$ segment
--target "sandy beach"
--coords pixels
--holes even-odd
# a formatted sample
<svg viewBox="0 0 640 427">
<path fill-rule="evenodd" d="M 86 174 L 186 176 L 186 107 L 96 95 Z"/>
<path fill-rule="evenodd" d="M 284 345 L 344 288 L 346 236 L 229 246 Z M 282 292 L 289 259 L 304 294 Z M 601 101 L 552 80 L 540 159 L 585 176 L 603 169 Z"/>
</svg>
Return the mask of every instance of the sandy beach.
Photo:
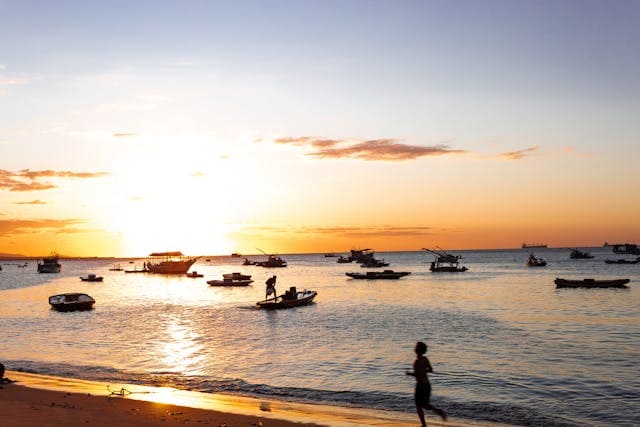
<svg viewBox="0 0 640 427">
<path fill-rule="evenodd" d="M 269 427 L 318 426 L 385 426 L 402 427 L 418 425 L 416 415 L 387 411 L 377 411 L 321 405 L 304 404 L 220 394 L 201 393 L 160 387 L 150 387 L 128 384 L 111 384 L 11 371 L 7 371 L 6 377 L 12 379 L 14 383 L 4 384 L 0 390 L 0 427 L 22 426 L 97 425 L 138 426 L 178 425 L 246 426 Z M 430 416 L 429 426 L 497 426 L 497 424 L 449 420 L 446 424 Z"/>
</svg>

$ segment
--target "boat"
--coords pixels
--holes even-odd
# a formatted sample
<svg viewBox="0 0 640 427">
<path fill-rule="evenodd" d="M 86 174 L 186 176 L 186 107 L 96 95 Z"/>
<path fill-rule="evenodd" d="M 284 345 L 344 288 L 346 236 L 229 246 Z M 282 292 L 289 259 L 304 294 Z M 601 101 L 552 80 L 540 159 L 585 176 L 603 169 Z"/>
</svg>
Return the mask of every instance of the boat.
<svg viewBox="0 0 640 427">
<path fill-rule="evenodd" d="M 612 248 L 612 251 L 617 254 L 623 254 L 640 255 L 640 248 L 639 246 L 635 244 L 625 243 L 623 244 L 614 244 Z"/>
<path fill-rule="evenodd" d="M 373 258 L 372 259 L 361 262 L 361 267 L 366 268 L 376 268 L 385 267 L 389 266 L 389 263 L 385 262 L 384 260 L 380 260 Z"/>
<path fill-rule="evenodd" d="M 193 272 L 186 273 L 185 276 L 191 278 L 199 278 L 204 277 L 204 275 L 195 271 L 191 271 Z"/>
<path fill-rule="evenodd" d="M 251 275 L 243 274 L 239 272 L 235 272 L 231 273 L 226 273 L 222 275 L 224 279 L 244 280 L 250 280 L 252 276 Z"/>
<path fill-rule="evenodd" d="M 92 297 L 84 293 L 66 293 L 64 294 L 54 295 L 49 297 L 49 303 L 53 309 L 63 312 L 92 310 L 95 301 Z"/>
<path fill-rule="evenodd" d="M 334 257 L 338 257 L 338 255 L 332 252 L 328 252 L 330 253 L 325 253 L 324 256 L 325 258 Z"/>
<path fill-rule="evenodd" d="M 197 257 L 189 257 L 184 255 L 179 251 L 175 251 L 173 252 L 155 252 L 150 254 L 148 259 L 145 263 L 145 268 L 149 273 L 166 274 L 186 274 L 190 267 L 197 261 Z"/>
<path fill-rule="evenodd" d="M 241 254 L 236 252 L 235 252 L 231 254 L 231 257 L 238 258 L 236 257 L 241 257 Z"/>
<path fill-rule="evenodd" d="M 149 271 L 144 268 L 140 269 L 136 267 L 132 270 L 124 270 L 125 273 L 146 273 Z"/>
<path fill-rule="evenodd" d="M 38 273 L 60 273 L 61 269 L 61 265 L 59 262 L 59 258 L 57 254 L 52 254 L 51 256 L 43 257 L 41 261 L 39 261 L 37 265 L 37 269 Z"/>
<path fill-rule="evenodd" d="M 243 265 L 256 265 L 256 262 L 248 259 L 248 258 L 245 257 L 243 263 Z"/>
<path fill-rule="evenodd" d="M 556 278 L 554 282 L 557 288 L 627 288 L 626 284 L 631 280 L 628 279 L 595 280 L 597 279 L 590 278 L 579 280 L 564 279 L 560 278 Z"/>
<path fill-rule="evenodd" d="M 573 259 L 589 259 L 594 258 L 594 256 L 587 252 L 581 251 L 577 249 L 572 249 L 570 254 L 570 258 Z"/>
<path fill-rule="evenodd" d="M 421 248 L 424 250 L 434 255 L 436 259 L 430 263 L 430 272 L 464 272 L 469 269 L 465 266 L 460 266 L 459 261 L 462 257 L 458 255 L 453 255 L 448 253 L 440 248 L 437 248 L 437 250 L 433 250 L 426 248 Z"/>
<path fill-rule="evenodd" d="M 527 243 L 523 243 L 522 245 L 522 249 L 532 249 L 547 248 L 547 244 L 543 243 L 533 243 L 529 244 Z"/>
<path fill-rule="evenodd" d="M 389 279 L 398 279 L 412 273 L 408 272 L 396 272 L 392 270 L 385 270 L 381 271 L 369 271 L 365 273 L 349 272 L 345 273 L 345 275 L 353 279 L 364 279 L 368 280 Z"/>
<path fill-rule="evenodd" d="M 81 280 L 87 282 L 101 282 L 103 281 L 103 277 L 101 276 L 97 276 L 94 274 L 88 274 L 88 276 L 86 277 L 80 277 Z"/>
<path fill-rule="evenodd" d="M 605 263 L 610 264 L 636 264 L 640 262 L 640 257 L 639 257 L 635 259 L 619 259 L 615 260 L 607 259 L 606 258 Z"/>
<path fill-rule="evenodd" d="M 255 262 L 255 265 L 267 268 L 274 268 L 287 267 L 287 263 L 285 260 L 278 256 L 274 255 L 269 255 L 267 260 L 265 261 L 261 261 Z"/>
<path fill-rule="evenodd" d="M 118 264 L 114 266 L 110 268 L 109 267 L 109 271 L 121 271 L 125 270 L 120 266 L 122 265 Z"/>
<path fill-rule="evenodd" d="M 318 292 L 309 290 L 297 291 L 296 287 L 289 287 L 291 288 L 282 295 L 262 301 L 258 301 L 256 304 L 258 308 L 269 309 L 282 309 L 303 306 L 312 303 Z"/>
<path fill-rule="evenodd" d="M 351 263 L 353 260 L 349 257 L 339 256 L 339 258 L 335 261 L 338 263 Z"/>
<path fill-rule="evenodd" d="M 217 279 L 206 281 L 211 286 L 225 286 L 229 287 L 238 286 L 248 286 L 254 281 L 250 279 L 238 279 L 224 278 L 221 280 L 215 280 Z"/>
<path fill-rule="evenodd" d="M 531 253 L 525 264 L 528 267 L 543 267 L 547 265 L 546 261 L 540 258 L 536 258 L 533 253 Z"/>
</svg>

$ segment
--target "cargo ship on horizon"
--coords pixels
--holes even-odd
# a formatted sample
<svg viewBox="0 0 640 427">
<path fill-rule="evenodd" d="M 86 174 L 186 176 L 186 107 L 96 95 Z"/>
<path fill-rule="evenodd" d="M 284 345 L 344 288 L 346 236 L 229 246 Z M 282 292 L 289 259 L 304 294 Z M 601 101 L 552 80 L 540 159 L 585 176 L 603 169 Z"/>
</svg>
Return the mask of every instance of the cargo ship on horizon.
<svg viewBox="0 0 640 427">
<path fill-rule="evenodd" d="M 547 248 L 547 244 L 541 243 L 535 243 L 531 244 L 523 243 L 522 245 L 522 249 L 532 249 L 543 248 Z"/>
</svg>

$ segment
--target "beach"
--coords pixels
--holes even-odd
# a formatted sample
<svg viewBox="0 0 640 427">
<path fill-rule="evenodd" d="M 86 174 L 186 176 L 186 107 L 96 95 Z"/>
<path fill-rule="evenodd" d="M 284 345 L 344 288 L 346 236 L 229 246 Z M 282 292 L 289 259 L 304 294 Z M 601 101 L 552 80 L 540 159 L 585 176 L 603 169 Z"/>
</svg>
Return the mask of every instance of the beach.
<svg viewBox="0 0 640 427">
<path fill-rule="evenodd" d="M 171 388 L 151 387 L 127 384 L 111 384 L 11 371 L 7 371 L 6 377 L 11 379 L 14 383 L 4 384 L 0 390 L 0 427 L 47 426 L 113 425 L 122 426 L 193 425 L 283 427 L 308 426 L 385 426 L 402 427 L 415 425 L 417 418 L 401 413 L 329 406 L 293 403 L 268 399 L 257 399 L 231 395 L 191 392 Z M 429 420 L 429 425 L 465 427 L 482 426 L 499 426 L 492 423 L 473 423 L 451 420 L 446 423 Z"/>
</svg>

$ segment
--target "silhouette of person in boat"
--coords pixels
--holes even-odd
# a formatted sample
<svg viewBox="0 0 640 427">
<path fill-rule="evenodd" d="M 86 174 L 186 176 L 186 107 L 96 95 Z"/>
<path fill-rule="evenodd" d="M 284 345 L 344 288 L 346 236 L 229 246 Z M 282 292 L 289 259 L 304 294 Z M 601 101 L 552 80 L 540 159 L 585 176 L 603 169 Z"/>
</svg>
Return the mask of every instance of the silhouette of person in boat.
<svg viewBox="0 0 640 427">
<path fill-rule="evenodd" d="M 266 291 L 265 300 L 267 300 L 269 296 L 269 295 L 273 293 L 273 297 L 275 298 L 277 297 L 276 290 L 275 285 L 276 287 L 276 281 L 277 277 L 278 276 L 274 275 L 273 276 L 267 279 L 265 283 L 266 285 Z"/>
<path fill-rule="evenodd" d="M 425 417 L 423 409 L 431 410 L 437 414 L 446 422 L 447 416 L 443 410 L 434 406 L 430 403 L 431 387 L 427 374 L 433 370 L 429 360 L 425 355 L 427 351 L 427 345 L 422 342 L 416 342 L 415 351 L 417 356 L 413 366 L 413 371 L 407 371 L 406 375 L 414 376 L 416 380 L 416 386 L 414 395 L 417 412 L 422 426 L 426 427 Z"/>
</svg>

